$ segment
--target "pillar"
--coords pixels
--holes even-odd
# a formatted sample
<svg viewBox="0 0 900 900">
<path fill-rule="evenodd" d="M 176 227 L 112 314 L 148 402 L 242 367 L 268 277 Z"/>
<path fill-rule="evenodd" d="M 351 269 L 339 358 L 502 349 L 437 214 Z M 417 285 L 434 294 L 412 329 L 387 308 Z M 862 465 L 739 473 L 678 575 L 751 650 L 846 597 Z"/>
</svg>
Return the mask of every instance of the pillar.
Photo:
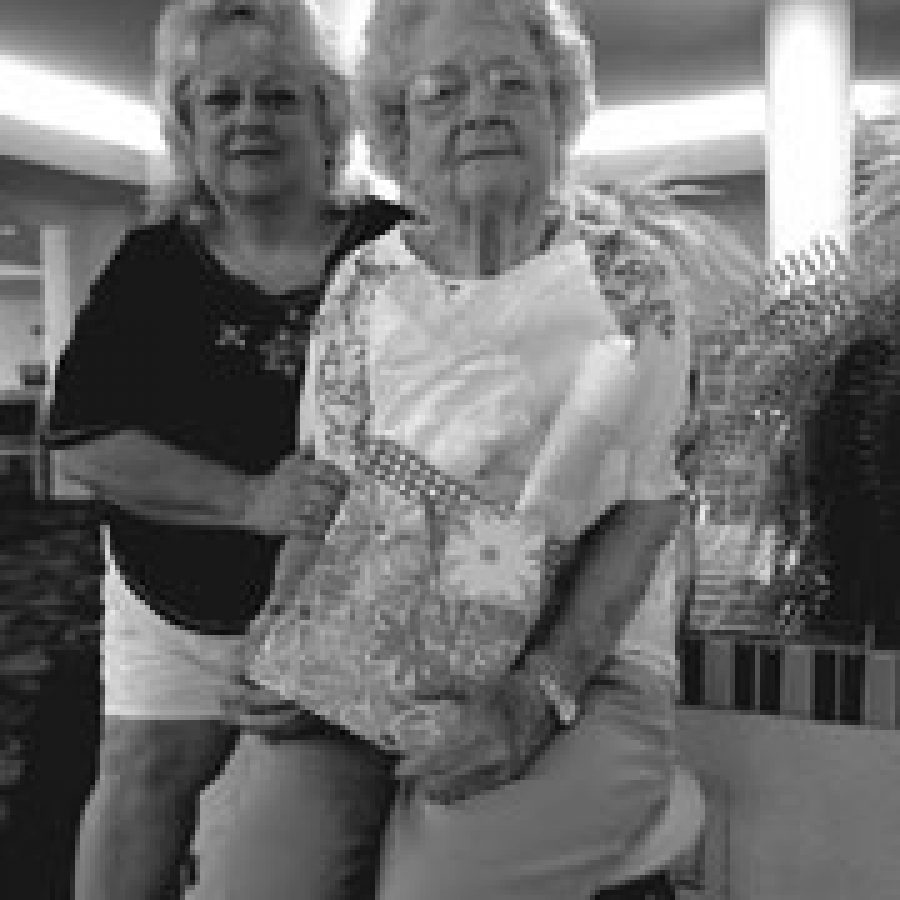
<svg viewBox="0 0 900 900">
<path fill-rule="evenodd" d="M 814 239 L 831 237 L 846 247 L 854 172 L 854 132 L 852 103 L 854 10 L 852 0 L 770 0 L 766 16 L 768 258 L 773 259 L 805 250 Z"/>
</svg>

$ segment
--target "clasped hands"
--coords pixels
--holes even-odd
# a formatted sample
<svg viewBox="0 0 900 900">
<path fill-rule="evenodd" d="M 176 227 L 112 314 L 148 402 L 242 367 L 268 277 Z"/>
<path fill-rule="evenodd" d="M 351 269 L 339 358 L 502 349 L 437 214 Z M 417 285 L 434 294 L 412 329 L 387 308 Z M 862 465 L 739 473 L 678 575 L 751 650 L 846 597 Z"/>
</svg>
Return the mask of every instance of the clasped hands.
<svg viewBox="0 0 900 900">
<path fill-rule="evenodd" d="M 466 689 L 441 688 L 420 694 L 423 700 L 451 699 L 458 704 L 459 716 L 455 725 L 434 748 L 404 760 L 398 767 L 394 775 L 406 790 L 416 790 L 433 802 L 448 805 L 460 802 L 481 792 L 500 787 L 522 776 L 558 731 L 559 725 L 556 714 L 531 676 L 523 670 L 514 669 L 492 681 Z"/>
</svg>

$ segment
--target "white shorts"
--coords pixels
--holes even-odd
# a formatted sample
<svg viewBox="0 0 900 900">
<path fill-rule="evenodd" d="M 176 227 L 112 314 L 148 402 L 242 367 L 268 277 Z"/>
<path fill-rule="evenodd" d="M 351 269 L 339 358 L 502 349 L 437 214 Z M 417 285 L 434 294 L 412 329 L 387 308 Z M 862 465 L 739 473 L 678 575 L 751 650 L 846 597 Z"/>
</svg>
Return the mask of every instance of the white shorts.
<svg viewBox="0 0 900 900">
<path fill-rule="evenodd" d="M 102 649 L 105 715 L 110 716 L 159 720 L 222 719 L 222 695 L 233 682 L 233 673 L 238 663 L 242 638 L 238 636 L 207 635 L 183 629 L 161 617 L 136 596 L 123 580 L 107 552 L 104 585 L 105 620 Z"/>
</svg>

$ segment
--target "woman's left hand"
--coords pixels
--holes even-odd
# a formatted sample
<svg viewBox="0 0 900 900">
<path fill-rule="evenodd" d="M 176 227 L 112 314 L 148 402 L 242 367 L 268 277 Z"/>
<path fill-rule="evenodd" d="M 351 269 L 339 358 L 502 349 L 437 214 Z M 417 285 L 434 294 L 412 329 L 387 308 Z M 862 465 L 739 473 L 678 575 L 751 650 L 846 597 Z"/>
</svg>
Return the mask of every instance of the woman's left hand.
<svg viewBox="0 0 900 900">
<path fill-rule="evenodd" d="M 322 720 L 312 712 L 268 689 L 247 682 L 234 686 L 221 697 L 224 718 L 242 731 L 258 734 L 273 743 L 298 739 L 321 733 L 323 724 Z"/>
<path fill-rule="evenodd" d="M 452 699 L 460 705 L 461 715 L 455 728 L 434 748 L 401 763 L 396 770 L 397 777 L 421 791 L 433 802 L 449 805 L 459 802 L 481 792 L 499 787 L 520 777 L 540 754 L 558 728 L 555 714 L 538 688 L 521 671 L 513 670 L 494 682 L 463 692 L 453 689 L 430 693 L 421 699 Z"/>
</svg>

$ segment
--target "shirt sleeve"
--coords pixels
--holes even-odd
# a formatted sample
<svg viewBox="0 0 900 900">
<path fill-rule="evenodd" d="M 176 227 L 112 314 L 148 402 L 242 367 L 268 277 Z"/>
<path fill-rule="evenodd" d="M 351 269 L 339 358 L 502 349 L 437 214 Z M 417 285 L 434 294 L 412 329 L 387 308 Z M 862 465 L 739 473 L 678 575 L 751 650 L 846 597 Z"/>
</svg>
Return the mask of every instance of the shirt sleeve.
<svg viewBox="0 0 900 900">
<path fill-rule="evenodd" d="M 662 313 L 641 326 L 636 353 L 638 379 L 633 413 L 626 427 L 626 437 L 631 469 L 627 499 L 638 501 L 662 500 L 683 493 L 687 487 L 676 466 L 677 445 L 676 439 L 688 416 L 690 399 L 691 331 L 687 300 L 681 287 L 668 280 L 662 280 L 651 289 L 661 295 L 653 305 Z"/>
<path fill-rule="evenodd" d="M 153 423 L 158 417 L 156 400 L 147 365 L 151 334 L 146 313 L 147 273 L 134 271 L 137 262 L 127 257 L 134 255 L 121 249 L 92 285 L 87 302 L 76 318 L 71 336 L 57 367 L 52 402 L 44 424 L 44 437 L 50 448 L 58 449 L 102 437 L 126 429 L 154 430 Z"/>
<path fill-rule="evenodd" d="M 308 356 L 307 379 L 298 417 L 298 440 L 313 441 L 317 458 L 328 460 L 347 471 L 354 471 L 356 456 L 352 435 L 359 413 L 354 399 L 359 400 L 352 385 L 345 382 L 348 377 L 346 351 L 350 337 L 346 317 L 359 301 L 360 294 L 364 289 L 355 254 L 347 258 L 338 268 L 319 309 L 312 331 Z"/>
<path fill-rule="evenodd" d="M 690 318 L 684 297 L 671 281 L 661 280 L 650 287 L 645 311 L 636 313 L 631 339 L 632 383 L 622 382 L 624 412 L 610 430 L 609 439 L 598 452 L 584 503 L 583 526 L 596 521 L 618 504 L 630 501 L 659 501 L 684 493 L 686 485 L 676 466 L 677 450 L 676 437 L 686 421 L 689 405 L 689 385 L 691 354 Z"/>
</svg>

